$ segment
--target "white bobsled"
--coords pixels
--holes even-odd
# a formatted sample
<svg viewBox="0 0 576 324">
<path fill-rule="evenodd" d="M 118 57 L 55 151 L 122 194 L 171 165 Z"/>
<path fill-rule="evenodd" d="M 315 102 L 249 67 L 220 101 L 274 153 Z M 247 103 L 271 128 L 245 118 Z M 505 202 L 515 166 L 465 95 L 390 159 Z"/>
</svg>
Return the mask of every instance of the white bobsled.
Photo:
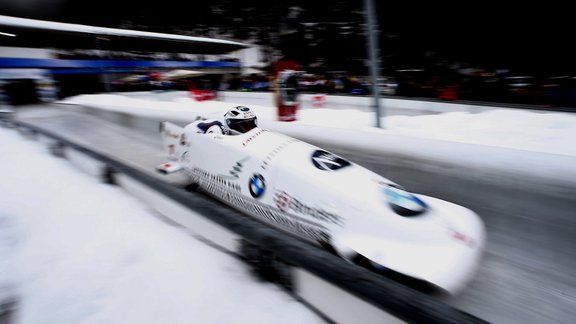
<svg viewBox="0 0 576 324">
<path fill-rule="evenodd" d="M 408 192 L 392 181 L 334 154 L 293 138 L 259 128 L 240 135 L 198 134 L 193 124 L 183 128 L 168 122 L 161 122 L 160 133 L 170 161 L 157 167 L 159 171 L 166 173 L 185 171 L 202 190 L 257 219 L 329 249 L 345 259 L 369 268 L 373 271 L 413 280 L 452 294 L 458 293 L 472 278 L 479 264 L 485 243 L 485 228 L 479 216 L 467 208 L 443 200 Z"/>
</svg>

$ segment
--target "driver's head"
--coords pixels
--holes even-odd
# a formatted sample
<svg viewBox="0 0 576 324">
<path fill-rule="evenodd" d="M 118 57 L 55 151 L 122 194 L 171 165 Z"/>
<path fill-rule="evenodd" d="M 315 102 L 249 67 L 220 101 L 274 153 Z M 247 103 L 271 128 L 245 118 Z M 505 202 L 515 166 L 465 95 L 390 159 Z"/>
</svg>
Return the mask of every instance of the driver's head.
<svg viewBox="0 0 576 324">
<path fill-rule="evenodd" d="M 228 111 L 224 116 L 228 128 L 241 133 L 245 133 L 256 127 L 257 127 L 257 118 L 253 111 L 249 108 L 244 106 L 236 106 Z"/>
</svg>

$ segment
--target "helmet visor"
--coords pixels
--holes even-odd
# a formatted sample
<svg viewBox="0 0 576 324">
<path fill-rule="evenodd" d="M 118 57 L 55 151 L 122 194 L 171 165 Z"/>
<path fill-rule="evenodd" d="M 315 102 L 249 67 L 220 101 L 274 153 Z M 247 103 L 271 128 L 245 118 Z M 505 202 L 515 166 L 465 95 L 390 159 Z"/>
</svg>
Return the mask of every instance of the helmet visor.
<svg viewBox="0 0 576 324">
<path fill-rule="evenodd" d="M 257 127 L 256 118 L 252 118 L 248 119 L 232 119 L 228 121 L 228 125 L 230 129 L 232 129 L 241 133 L 245 133 L 251 130 L 256 127 Z"/>
</svg>

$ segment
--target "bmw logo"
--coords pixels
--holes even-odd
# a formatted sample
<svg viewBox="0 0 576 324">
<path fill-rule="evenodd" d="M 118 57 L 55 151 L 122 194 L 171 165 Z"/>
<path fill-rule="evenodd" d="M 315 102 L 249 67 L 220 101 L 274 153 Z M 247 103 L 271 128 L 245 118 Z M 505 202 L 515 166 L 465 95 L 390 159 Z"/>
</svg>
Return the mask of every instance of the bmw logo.
<svg viewBox="0 0 576 324">
<path fill-rule="evenodd" d="M 255 174 L 250 178 L 249 183 L 249 190 L 252 197 L 257 198 L 261 197 L 264 194 L 266 186 L 264 178 L 261 174 Z"/>
<path fill-rule="evenodd" d="M 316 168 L 325 171 L 334 171 L 345 167 L 351 165 L 351 163 L 331 153 L 324 151 L 320 150 L 316 150 L 312 156 L 312 161 Z"/>
<path fill-rule="evenodd" d="M 414 195 L 402 189 L 390 186 L 385 189 L 385 193 L 387 197 L 388 202 L 391 208 L 398 214 L 402 216 L 414 216 L 422 213 L 426 211 L 428 207 L 426 203 Z"/>
</svg>

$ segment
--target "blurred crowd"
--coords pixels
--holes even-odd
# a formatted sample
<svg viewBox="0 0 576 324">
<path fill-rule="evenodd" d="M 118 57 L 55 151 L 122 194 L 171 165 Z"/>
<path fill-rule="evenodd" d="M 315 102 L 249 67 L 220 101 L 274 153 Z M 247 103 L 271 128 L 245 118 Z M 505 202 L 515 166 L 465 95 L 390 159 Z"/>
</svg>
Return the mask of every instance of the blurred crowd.
<svg viewBox="0 0 576 324">
<path fill-rule="evenodd" d="M 443 75 L 426 74 L 418 70 L 407 70 L 392 76 L 381 77 L 378 81 L 377 88 L 380 95 L 450 101 L 460 100 L 464 101 L 566 107 L 576 107 L 576 78 L 571 76 L 538 77 L 532 76 L 517 76 L 489 74 Z M 245 75 L 207 75 L 170 81 L 153 79 L 148 75 L 135 76 L 124 83 L 114 82 L 114 91 L 169 90 L 193 90 L 236 91 L 250 92 L 255 91 L 273 91 L 272 81 L 273 77 L 265 73 Z M 371 95 L 372 87 L 369 77 L 355 76 L 342 72 L 319 75 L 302 73 L 297 76 L 298 91 L 302 93 L 320 93 L 336 95 L 348 95 L 361 96 Z"/>
<path fill-rule="evenodd" d="M 499 75 L 491 73 L 482 73 L 462 75 L 457 74 L 437 75 L 424 73 L 418 70 L 406 70 L 391 76 L 381 77 L 378 81 L 377 88 L 380 95 L 406 97 L 435 99 L 449 101 L 458 100 L 532 105 L 576 107 L 576 77 L 570 76 L 558 76 L 548 77 Z M 364 76 L 354 76 L 344 73 L 339 73 L 320 75 L 304 74 L 298 76 L 298 90 L 304 93 L 318 93 L 352 95 L 371 95 L 372 85 L 369 78 Z M 269 77 L 261 73 L 247 76 L 236 77 L 219 81 L 219 90 L 252 91 L 271 91 Z"/>
<path fill-rule="evenodd" d="M 52 55 L 55 59 L 78 60 L 129 60 L 152 61 L 205 61 L 238 62 L 240 61 L 236 58 L 232 57 L 224 57 L 212 55 L 191 54 L 175 53 L 159 53 L 137 52 L 133 51 L 125 52 L 91 50 L 90 50 L 53 50 Z"/>
<path fill-rule="evenodd" d="M 298 75 L 298 89 L 300 92 L 311 93 L 346 94 L 364 95 L 370 93 L 368 83 L 361 78 L 344 74 L 329 74 L 320 76 L 318 75 L 302 73 Z M 273 77 L 263 74 L 253 74 L 251 75 L 234 77 L 222 80 L 220 86 L 220 90 L 245 91 L 272 91 L 270 79 Z"/>
</svg>

